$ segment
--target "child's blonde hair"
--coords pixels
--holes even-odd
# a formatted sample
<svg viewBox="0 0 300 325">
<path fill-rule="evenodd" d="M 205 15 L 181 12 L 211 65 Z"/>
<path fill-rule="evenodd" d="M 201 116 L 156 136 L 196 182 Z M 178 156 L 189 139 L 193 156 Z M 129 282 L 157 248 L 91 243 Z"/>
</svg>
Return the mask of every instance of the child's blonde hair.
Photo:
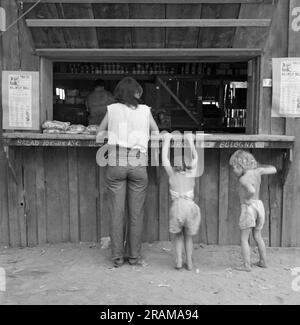
<svg viewBox="0 0 300 325">
<path fill-rule="evenodd" d="M 242 150 L 237 150 L 231 157 L 229 163 L 231 167 L 237 166 L 237 165 L 243 168 L 243 170 L 246 170 L 253 169 L 257 168 L 258 164 L 256 160 L 252 154 L 246 151 Z"/>
</svg>

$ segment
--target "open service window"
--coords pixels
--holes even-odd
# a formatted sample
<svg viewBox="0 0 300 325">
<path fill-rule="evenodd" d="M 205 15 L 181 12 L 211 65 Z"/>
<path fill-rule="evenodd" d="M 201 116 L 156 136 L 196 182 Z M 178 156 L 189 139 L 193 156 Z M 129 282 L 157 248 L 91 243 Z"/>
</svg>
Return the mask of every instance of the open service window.
<svg viewBox="0 0 300 325">
<path fill-rule="evenodd" d="M 87 101 L 88 96 L 93 92 L 98 80 L 102 83 L 104 89 L 112 95 L 117 84 L 123 77 L 128 76 L 135 78 L 143 88 L 142 101 L 152 108 L 152 113 L 161 130 L 173 131 L 177 130 L 182 131 L 186 130 L 201 131 L 209 133 L 244 133 L 253 134 L 257 133 L 257 111 L 259 103 L 260 82 L 259 57 L 248 61 L 210 62 L 201 61 L 175 62 L 162 61 L 124 62 L 116 60 L 112 62 L 88 62 L 84 61 L 68 62 L 51 62 L 53 79 L 52 88 L 52 119 L 73 124 L 81 124 L 85 126 L 91 124 L 89 117 L 89 109 Z"/>
</svg>

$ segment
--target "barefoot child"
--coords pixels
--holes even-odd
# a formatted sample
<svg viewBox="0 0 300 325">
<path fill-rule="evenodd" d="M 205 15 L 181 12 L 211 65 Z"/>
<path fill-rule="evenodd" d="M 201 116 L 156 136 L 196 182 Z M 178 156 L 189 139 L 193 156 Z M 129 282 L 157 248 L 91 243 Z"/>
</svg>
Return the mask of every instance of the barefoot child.
<svg viewBox="0 0 300 325">
<path fill-rule="evenodd" d="M 263 268 L 267 268 L 266 259 L 266 248 L 261 233 L 265 219 L 265 212 L 263 203 L 259 198 L 259 193 L 261 181 L 261 176 L 264 175 L 275 174 L 277 171 L 275 167 L 271 166 L 263 166 L 258 164 L 253 155 L 246 151 L 238 150 L 231 157 L 229 163 L 232 167 L 235 174 L 239 179 L 239 192 L 241 207 L 241 212 L 239 224 L 241 231 L 241 243 L 243 262 L 243 267 L 238 269 L 244 271 L 251 271 L 249 237 L 252 229 L 254 239 L 258 247 L 260 260 L 255 265 Z"/>
<path fill-rule="evenodd" d="M 193 267 L 192 259 L 193 245 L 192 237 L 198 233 L 201 217 L 199 208 L 193 200 L 194 198 L 194 190 L 196 171 L 198 159 L 197 152 L 195 148 L 192 134 L 187 135 L 187 139 L 191 148 L 192 157 L 187 164 L 183 161 L 182 166 L 176 166 L 172 167 L 168 155 L 170 143 L 172 135 L 168 133 L 165 133 L 162 151 L 162 163 L 169 177 L 170 194 L 172 200 L 172 204 L 170 211 L 169 232 L 175 234 L 175 239 L 176 269 L 181 269 L 183 266 L 182 256 L 183 248 L 185 248 L 186 258 L 186 268 L 191 271 Z"/>
</svg>

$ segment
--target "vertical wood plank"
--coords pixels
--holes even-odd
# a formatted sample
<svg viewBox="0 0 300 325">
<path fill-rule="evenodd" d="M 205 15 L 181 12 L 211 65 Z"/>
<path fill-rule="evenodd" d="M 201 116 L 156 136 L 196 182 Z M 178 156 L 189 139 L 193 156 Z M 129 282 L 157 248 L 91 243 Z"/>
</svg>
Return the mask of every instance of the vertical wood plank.
<svg viewBox="0 0 300 325">
<path fill-rule="evenodd" d="M 25 147 L 27 148 L 23 148 L 23 162 L 24 184 L 24 197 L 26 201 L 26 210 L 25 208 L 26 215 L 27 237 L 27 241 L 29 246 L 33 246 L 37 245 L 38 241 L 37 223 L 36 202 L 36 175 L 35 170 L 36 172 L 35 163 L 36 158 L 35 151 L 35 147 L 29 148 Z"/>
<path fill-rule="evenodd" d="M 280 179 L 277 175 L 273 175 L 269 177 L 270 199 L 270 246 L 275 247 L 280 247 L 281 245 L 282 219 L 283 205 L 283 188 Z M 282 167 L 282 151 L 272 151 L 270 155 L 271 160 L 271 164 L 273 164 L 279 171 Z"/>
<path fill-rule="evenodd" d="M 9 224 L 8 219 L 9 215 L 8 210 L 8 204 L 7 181 L 7 164 L 4 151 L 2 133 L 3 135 L 2 124 L 2 99 L 0 102 L 0 162 L 0 243 L 4 245 L 9 245 Z M 0 68 L 2 72 L 3 66 L 3 49 L 2 38 L 0 38 Z M 2 98 L 2 87 L 0 87 L 0 98 Z M 0 82 L 2 85 L 2 73 L 0 74 Z M 1 0 L 0 3 L 1 5 Z"/>
<path fill-rule="evenodd" d="M 47 224 L 47 241 L 50 243 L 56 243 L 62 241 L 61 213 L 60 200 L 60 187 L 57 178 L 56 172 L 57 158 L 53 151 L 52 147 L 45 147 L 44 152 L 44 162 L 45 170 L 46 190 Z"/>
<path fill-rule="evenodd" d="M 259 128 L 258 121 L 259 113 L 258 111 L 261 98 L 261 81 L 262 83 L 261 76 L 262 78 L 261 69 L 261 62 L 260 58 L 255 58 L 248 62 L 248 79 L 247 102 L 247 118 L 246 133 L 253 134 L 257 134 Z"/>
<path fill-rule="evenodd" d="M 17 183 L 17 207 L 19 220 L 20 238 L 20 244 L 23 248 L 28 245 L 28 237 L 27 216 L 24 185 L 24 173 L 23 152 L 23 148 L 14 148 L 15 154 L 15 161 L 12 163 L 14 171 L 16 175 Z"/>
<path fill-rule="evenodd" d="M 241 207 L 239 198 L 238 189 L 238 178 L 234 174 L 232 168 L 229 168 L 229 160 L 230 156 L 234 153 L 234 150 L 228 150 L 228 154 L 227 163 L 229 169 L 228 200 L 228 218 L 227 227 L 228 225 L 227 234 L 228 234 L 227 241 L 227 245 L 235 245 L 240 244 L 240 235 L 239 220 L 241 211 Z"/>
<path fill-rule="evenodd" d="M 8 31 L 4 33 L 2 37 L 3 43 L 3 70 L 19 70 L 21 67 L 20 51 L 19 44 L 18 24 L 14 25 L 16 26 L 11 27 Z M 6 12 L 6 20 L 7 18 L 6 24 L 7 26 L 13 23 L 18 17 L 18 9 L 15 1 L 2 1 L 2 6 Z"/>
<path fill-rule="evenodd" d="M 71 242 L 79 242 L 79 230 L 80 226 L 79 219 L 79 209 L 78 176 L 78 163 L 77 148 L 68 148 L 68 182 L 69 194 L 70 216 L 70 238 Z"/>
<path fill-rule="evenodd" d="M 166 172 L 162 166 L 160 168 L 159 197 L 159 240 L 161 241 L 165 241 L 169 240 L 169 185 L 168 176 Z"/>
<path fill-rule="evenodd" d="M 284 186 L 283 207 L 282 239 L 282 245 L 288 247 L 292 246 L 293 247 L 300 245 L 299 235 L 300 229 L 297 227 L 300 227 L 299 213 L 300 209 L 299 191 L 300 177 L 300 119 L 298 118 L 290 119 L 292 118 L 286 118 L 286 130 L 287 134 L 295 136 L 295 141 L 293 158 L 293 162 L 290 169 L 286 182 Z"/>
<path fill-rule="evenodd" d="M 16 153 L 14 149 L 9 149 L 9 160 L 12 167 L 7 169 L 8 175 L 8 199 L 9 221 L 9 231 L 10 245 L 15 247 L 16 246 L 20 246 L 21 244 L 20 218 L 24 217 L 24 209 L 22 215 L 19 208 L 22 203 L 24 208 L 24 202 L 19 200 L 19 191 L 22 191 L 23 185 L 22 178 L 23 177 L 19 178 L 19 173 L 16 172 L 16 166 L 19 166 L 22 170 L 22 160 L 18 158 L 18 165 L 16 162 Z"/>
<path fill-rule="evenodd" d="M 7 240 L 9 238 L 11 246 L 26 246 L 26 221 L 24 212 L 23 191 L 22 168 L 22 156 L 20 148 L 7 148 L 10 156 L 9 159 L 11 168 L 5 162 L 7 175 L 7 193 L 4 193 L 4 199 L 7 194 L 8 220 L 8 225 L 7 229 L 9 233 L 6 237 Z M 1 38 L 2 46 L 1 52 L 2 58 L 2 63 L 1 65 L 3 70 L 17 70 L 21 69 L 21 62 L 19 41 L 20 43 L 19 27 L 17 24 L 5 32 Z M 1 6 L 6 10 L 6 25 L 8 26 L 18 18 L 18 8 L 15 1 L 2 1 Z"/>
<path fill-rule="evenodd" d="M 158 240 L 158 231 L 159 227 L 158 212 L 157 214 L 158 208 L 158 188 L 156 182 L 155 184 L 156 178 L 155 167 L 148 167 L 148 186 L 146 199 L 145 206 L 144 229 L 143 234 L 143 241 L 149 242 L 153 242 Z"/>
<path fill-rule="evenodd" d="M 4 245 L 9 245 L 9 223 L 8 216 L 9 218 L 8 203 L 7 182 L 7 166 L 2 148 L 0 143 L 0 243 Z"/>
<path fill-rule="evenodd" d="M 248 75 L 247 80 L 248 84 L 247 93 L 247 110 L 246 129 L 246 133 L 248 134 L 252 134 L 253 132 L 253 112 L 255 108 L 254 106 L 255 86 L 255 78 L 254 74 L 255 66 L 255 60 L 251 59 L 248 63 Z"/>
<path fill-rule="evenodd" d="M 47 241 L 47 222 L 46 199 L 45 175 L 44 162 L 44 151 L 43 147 L 37 147 L 36 150 L 35 169 L 36 167 L 36 202 L 37 224 L 37 230 L 38 244 L 41 245 L 45 244 Z"/>
<path fill-rule="evenodd" d="M 201 208 L 202 207 L 201 202 L 201 198 L 200 200 L 201 195 L 200 190 L 200 177 L 197 177 L 195 180 L 194 196 L 194 200 L 197 205 L 199 206 L 201 214 L 201 221 L 200 226 L 201 228 L 201 224 L 203 220 L 203 212 Z M 200 233 L 200 227 L 198 232 L 198 233 L 194 238 L 194 242 L 201 242 Z"/>
<path fill-rule="evenodd" d="M 47 59 L 42 57 L 40 60 L 40 121 L 41 125 L 45 120 L 52 120 L 53 118 L 53 65 L 51 61 Z"/>
<path fill-rule="evenodd" d="M 67 148 L 59 148 L 61 149 L 58 156 L 59 160 L 58 164 L 60 181 L 61 185 L 60 184 L 61 206 L 61 217 L 62 237 L 62 241 L 65 242 L 70 241 L 70 208 L 69 195 L 68 172 L 68 155 Z"/>
<path fill-rule="evenodd" d="M 295 136 L 295 143 L 293 157 L 293 162 L 284 187 L 283 204 L 282 242 L 282 246 L 300 246 L 300 241 L 299 235 L 300 231 L 300 213 L 299 215 L 300 207 L 299 193 L 300 175 L 300 118 L 286 118 L 286 134 Z M 300 48 L 298 40 L 300 31 L 293 29 L 294 19 L 299 16 L 293 15 L 294 8 L 300 7 L 300 0 L 290 0 L 289 38 L 288 55 L 290 57 L 300 57 Z"/>
<path fill-rule="evenodd" d="M 200 226 L 199 237 L 199 241 L 208 244 L 217 244 L 218 240 L 218 216 L 219 212 L 218 210 L 219 204 L 217 195 L 219 188 L 219 176 L 215 176 L 219 174 L 219 151 L 215 150 L 205 149 L 204 154 L 204 171 L 203 175 L 199 178 L 199 198 L 196 198 L 196 202 L 199 206 L 201 211 L 202 218 Z"/>
<path fill-rule="evenodd" d="M 273 18 L 272 23 L 266 44 L 264 50 L 264 54 L 262 60 L 262 74 L 263 78 L 272 78 L 272 58 L 281 57 L 286 57 L 288 50 L 288 39 L 287 35 L 289 16 L 288 18 L 289 6 L 288 1 L 279 1 Z M 271 132 L 271 134 L 285 134 L 285 118 L 271 118 L 272 100 L 272 88 L 262 88 L 262 100 L 260 104 L 259 115 L 259 132 L 263 134 L 267 134 Z M 281 47 L 277 45 L 281 43 Z"/>
<path fill-rule="evenodd" d="M 229 221 L 230 215 L 228 215 L 229 187 L 229 174 L 230 170 L 228 165 L 230 157 L 230 152 L 224 150 L 220 150 L 220 159 L 219 182 L 219 220 L 218 243 L 221 245 L 228 244 L 229 228 Z"/>
<path fill-rule="evenodd" d="M 58 148 L 46 147 L 44 153 L 45 161 L 45 172 L 47 188 L 46 190 L 47 206 L 47 234 L 48 242 L 53 243 L 68 241 L 70 232 L 69 223 L 68 177 L 67 160 L 67 148 Z"/>
<path fill-rule="evenodd" d="M 39 69 L 39 57 L 35 55 L 33 55 L 35 49 L 32 37 L 28 27 L 27 26 L 25 22 L 25 19 L 21 19 L 18 23 L 19 42 L 20 52 L 20 63 L 22 70 L 29 71 L 38 71 Z M 18 12 L 17 10 L 19 18 L 22 14 L 21 10 L 19 10 L 20 6 L 19 5 Z"/>
<path fill-rule="evenodd" d="M 79 192 L 80 216 L 80 241 L 97 241 L 97 213 L 96 209 L 97 207 L 96 200 L 97 196 L 96 181 L 96 151 L 92 148 L 79 148 L 78 151 Z"/>
</svg>

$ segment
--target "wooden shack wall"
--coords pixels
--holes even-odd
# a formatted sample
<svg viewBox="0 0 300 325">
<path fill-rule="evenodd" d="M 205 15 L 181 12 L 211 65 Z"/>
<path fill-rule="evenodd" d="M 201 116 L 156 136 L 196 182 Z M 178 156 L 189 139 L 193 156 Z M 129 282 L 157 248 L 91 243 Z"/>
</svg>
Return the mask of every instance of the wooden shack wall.
<svg viewBox="0 0 300 325">
<path fill-rule="evenodd" d="M 0 243 L 7 245 L 10 244 L 17 245 L 15 238 L 20 235 L 19 231 L 20 227 L 25 227 L 24 222 L 24 214 L 19 221 L 16 210 L 20 210 L 20 205 L 16 196 L 14 196 L 13 188 L 15 189 L 16 185 L 11 173 L 3 147 L 1 136 L 0 143 Z M 21 20 L 0 37 L 0 64 L 1 70 L 20 70 L 39 71 L 39 57 L 32 55 L 33 50 L 31 37 L 23 20 Z M 0 6 L 6 10 L 6 26 L 8 26 L 15 21 L 19 16 L 18 8 L 15 1 L 0 0 Z M 0 102 L 1 108 L 1 115 L 0 136 L 2 133 L 2 98 Z M 19 224 L 19 228 L 16 228 L 17 221 Z M 18 211 L 18 213 L 22 213 L 22 211 Z"/>
<path fill-rule="evenodd" d="M 20 246 L 42 244 L 46 242 L 77 241 L 96 241 L 108 234 L 108 224 L 104 175 L 104 170 L 95 166 L 95 149 L 85 148 L 10 148 L 9 157 L 12 167 L 8 166 L 6 156 L 0 141 L 0 243 L 5 245 Z M 295 160 L 283 191 L 277 177 L 264 178 L 262 185 L 262 198 L 265 204 L 267 218 L 264 237 L 271 246 L 299 246 L 300 215 L 299 210 L 299 166 L 299 120 L 271 119 L 271 89 L 264 88 L 260 100 L 259 133 L 288 134 L 297 136 Z M 196 200 L 202 209 L 202 225 L 196 241 L 211 244 L 239 244 L 238 220 L 239 210 L 236 197 L 236 181 L 227 165 L 232 150 L 207 149 L 205 159 L 206 168 L 204 175 L 198 180 L 196 188 Z M 168 225 L 168 214 L 169 202 L 167 177 L 162 169 L 159 185 L 154 182 L 153 169 L 149 168 L 150 178 L 144 230 L 144 241 L 169 240 Z M 32 52 L 31 39 L 23 22 L 20 22 L 3 35 L 0 56 L 1 68 L 7 70 L 28 70 L 39 71 L 41 61 Z M 267 78 L 271 77 L 271 57 L 288 56 L 288 31 L 289 1 L 280 1 L 271 28 L 263 59 L 262 77 Z M 280 151 L 257 150 L 255 154 L 262 163 L 282 163 Z M 5 8 L 7 13 L 7 26 L 18 17 L 18 10 L 14 1 L 0 1 L 1 6 Z M 280 47 L 278 40 L 282 41 Z"/>
<path fill-rule="evenodd" d="M 11 147 L 9 151 L 10 159 L 14 173 L 8 170 L 8 195 L 7 199 L 8 215 L 9 244 L 13 246 L 31 246 L 46 243 L 89 241 L 95 242 L 109 235 L 109 223 L 107 211 L 107 195 L 105 185 L 105 168 L 99 168 L 96 164 L 96 148 Z M 197 180 L 195 201 L 200 205 L 202 214 L 202 224 L 198 235 L 194 241 L 209 244 L 239 244 L 238 220 L 240 207 L 237 203 L 237 180 L 228 166 L 229 157 L 234 151 L 229 149 L 207 149 L 205 155 L 205 171 L 202 177 Z M 161 168 L 158 183 L 155 177 L 155 167 L 148 167 L 149 183 L 146 206 L 143 237 L 145 241 L 169 240 L 168 223 L 169 200 L 168 181 L 165 171 Z M 281 213 L 281 188 L 277 176 L 269 180 L 265 178 L 262 184 L 262 198 L 266 207 L 267 217 L 264 235 L 266 242 L 274 246 L 279 246 L 281 233 L 280 223 Z M 280 152 L 273 150 L 257 150 L 253 153 L 265 164 L 280 159 Z M 274 220 L 269 219 L 268 215 L 272 215 Z"/>
<path fill-rule="evenodd" d="M 293 162 L 284 190 L 284 194 L 283 198 L 284 202 L 283 208 L 282 243 L 285 246 L 300 246 L 300 168 L 300 118 L 295 118 L 293 119 L 289 118 L 285 122 L 285 133 L 289 135 L 293 134 L 296 138 L 294 151 Z M 288 57 L 300 57 L 300 30 L 292 30 L 292 23 L 295 19 L 299 19 L 300 5 L 300 0 L 290 0 L 289 17 L 288 40 L 289 38 L 288 47 Z M 294 8 L 298 8 L 297 15 L 292 14 Z M 299 27 L 299 21 L 297 25 Z"/>
</svg>

